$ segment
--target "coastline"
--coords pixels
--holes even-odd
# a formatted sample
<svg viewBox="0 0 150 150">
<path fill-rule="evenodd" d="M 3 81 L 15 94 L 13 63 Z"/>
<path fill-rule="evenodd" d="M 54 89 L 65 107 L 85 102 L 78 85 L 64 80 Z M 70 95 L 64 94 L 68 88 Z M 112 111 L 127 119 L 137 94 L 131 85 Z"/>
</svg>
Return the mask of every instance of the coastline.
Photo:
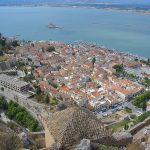
<svg viewBox="0 0 150 150">
<path fill-rule="evenodd" d="M 92 45 L 96 45 L 95 46 L 104 50 L 109 51 L 113 53 L 114 53 L 124 56 L 128 56 L 134 58 L 134 59 L 137 58 L 141 60 L 144 59 L 142 60 L 147 60 L 148 58 L 149 57 L 139 56 L 139 54 L 134 54 L 127 51 L 127 52 L 122 51 L 124 50 L 119 50 L 114 48 L 110 48 L 106 47 L 103 45 L 91 42 L 79 41 L 76 42 L 75 40 L 75 43 L 80 44 L 81 43 L 92 46 Z M 67 44 L 69 44 L 68 42 Z"/>
<path fill-rule="evenodd" d="M 62 5 L 50 5 L 46 4 L 44 5 L 0 5 L 0 7 L 19 7 L 17 8 L 22 7 L 53 7 L 60 8 L 58 7 L 62 8 L 60 7 L 65 8 L 75 8 L 90 9 L 104 10 L 117 11 L 122 11 L 131 13 L 135 13 L 147 15 L 150 15 L 150 9 L 148 10 L 140 9 L 132 8 L 134 9 L 130 8 L 126 7 L 128 8 L 121 8 L 117 7 L 119 8 L 115 7 L 114 8 L 112 7 L 102 7 L 90 6 L 70 5 L 64 5 L 66 4 Z"/>
<path fill-rule="evenodd" d="M 114 45 L 110 45 L 106 43 L 106 45 L 102 42 L 101 44 L 101 41 L 95 41 L 99 44 L 96 45 L 103 47 L 106 47 L 106 49 L 110 49 L 115 51 L 116 53 L 116 51 L 121 53 L 128 54 L 128 55 L 132 53 L 132 55 L 134 55 L 136 57 L 140 57 L 145 58 L 143 57 L 147 58 L 148 57 L 147 52 L 149 55 L 149 51 L 146 50 L 148 49 L 145 49 L 147 53 L 143 53 L 140 51 L 136 50 L 136 47 L 134 50 L 132 47 L 126 47 L 128 46 L 124 47 L 115 47 Z M 55 37 L 56 42 L 58 40 L 64 41 L 65 43 L 69 43 L 69 42 L 71 43 L 75 41 L 76 40 L 80 40 L 80 39 L 86 42 L 86 41 L 89 42 L 95 42 L 94 40 L 90 39 L 90 40 L 82 38 L 83 39 L 79 38 L 75 38 L 70 40 L 65 39 L 67 40 L 61 39 L 56 39 Z M 88 8 L 88 9 L 86 7 L 84 8 L 88 10 L 89 9 L 96 9 L 94 8 Z M 35 6 L 38 7 L 44 7 L 42 8 L 43 10 L 45 6 Z M 41 37 L 38 39 L 42 40 L 41 39 L 47 40 Z M 32 38 L 29 40 L 37 40 L 33 38 Z M 17 7 L 21 9 L 21 8 L 17 6 L 13 6 L 13 7 Z M 19 37 L 19 39 L 23 38 L 24 37 Z M 27 6 L 23 6 L 21 7 L 25 7 Z M 82 7 L 77 7 L 80 8 Z M 49 38 L 52 39 L 54 38 Z M 29 5 L 28 7 L 30 7 Z M 34 7 L 33 5 L 32 7 Z M 46 6 L 48 7 L 50 6 Z M 48 9 L 50 8 L 46 8 Z M 69 10 L 71 10 L 70 8 Z M 116 9 L 115 11 L 117 11 Z M 96 12 L 98 12 L 97 10 Z M 131 50 L 133 49 L 133 51 Z M 45 27 L 45 24 L 44 25 Z M 26 41 L 26 38 L 25 39 Z"/>
<path fill-rule="evenodd" d="M 98 9 L 104 10 L 102 9 L 107 10 L 118 11 L 122 11 L 126 12 L 135 13 L 147 15 L 150 15 L 150 10 L 146 11 L 147 10 L 142 10 L 130 9 L 126 9 L 112 8 L 95 8 Z"/>
</svg>

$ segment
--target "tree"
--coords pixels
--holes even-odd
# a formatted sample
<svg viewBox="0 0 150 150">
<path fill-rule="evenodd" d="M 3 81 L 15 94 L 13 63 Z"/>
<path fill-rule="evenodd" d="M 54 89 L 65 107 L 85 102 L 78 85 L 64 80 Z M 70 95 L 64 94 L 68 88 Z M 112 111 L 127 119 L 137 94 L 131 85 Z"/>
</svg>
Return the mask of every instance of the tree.
<svg viewBox="0 0 150 150">
<path fill-rule="evenodd" d="M 4 87 L 1 87 L 1 91 L 4 91 Z"/>
<path fill-rule="evenodd" d="M 128 108 L 129 107 L 125 107 L 125 111 L 129 113 L 132 113 L 132 109 Z"/>
<path fill-rule="evenodd" d="M 101 88 L 103 86 L 99 85 L 98 84 L 97 88 Z"/>
<path fill-rule="evenodd" d="M 143 111 L 146 111 L 147 105 L 145 104 L 147 104 L 146 100 L 144 100 L 142 108 Z"/>
<path fill-rule="evenodd" d="M 0 109 L 6 110 L 8 108 L 8 104 L 4 97 L 0 97 Z"/>
<path fill-rule="evenodd" d="M 22 125 L 27 128 L 28 128 L 32 131 L 36 131 L 38 126 L 38 124 L 37 120 L 32 117 L 27 111 L 26 109 L 15 102 L 11 101 L 10 101 L 8 105 L 8 108 L 6 114 L 9 118 L 15 120 L 18 124 Z"/>
<path fill-rule="evenodd" d="M 128 124 L 125 124 L 124 127 L 125 130 L 128 130 L 129 127 Z"/>
<path fill-rule="evenodd" d="M 19 46 L 18 42 L 19 41 L 15 40 L 13 41 L 12 42 L 12 46 L 16 47 Z"/>
<path fill-rule="evenodd" d="M 95 56 L 92 60 L 92 64 L 94 65 L 96 61 L 96 60 Z"/>
<path fill-rule="evenodd" d="M 55 83 L 50 83 L 52 87 L 53 86 L 56 90 L 58 87 L 59 86 Z"/>
<path fill-rule="evenodd" d="M 72 55 L 75 56 L 75 52 L 73 52 Z"/>
<path fill-rule="evenodd" d="M 31 46 L 34 47 L 34 43 L 31 43 Z"/>
<path fill-rule="evenodd" d="M 16 64 L 17 68 L 20 68 L 25 66 L 25 63 L 20 61 L 17 61 Z"/>
<path fill-rule="evenodd" d="M 2 37 L 0 39 L 0 43 L 3 47 L 6 46 L 6 38 Z"/>
<path fill-rule="evenodd" d="M 47 93 L 44 99 L 44 101 L 47 105 L 49 102 L 49 97 Z"/>
<path fill-rule="evenodd" d="M 31 74 L 26 75 L 23 79 L 25 80 L 23 81 L 30 82 L 35 79 L 33 75 Z"/>
<path fill-rule="evenodd" d="M 144 111 L 145 109 L 147 101 L 150 99 L 150 91 L 145 91 L 144 93 L 138 96 L 136 96 L 132 102 L 132 104 L 138 107 L 138 108 L 142 108 Z"/>
<path fill-rule="evenodd" d="M 4 54 L 2 50 L 0 50 L 0 56 L 3 56 Z"/>
<path fill-rule="evenodd" d="M 55 47 L 53 46 L 49 46 L 47 49 L 48 52 L 52 52 L 55 51 Z"/>
<path fill-rule="evenodd" d="M 116 71 L 116 73 L 120 73 L 119 74 L 123 73 L 124 69 L 123 64 L 118 64 L 113 67 Z"/>
<path fill-rule="evenodd" d="M 142 81 L 142 83 L 146 86 L 150 86 L 150 79 L 148 77 L 144 77 Z"/>
<path fill-rule="evenodd" d="M 50 104 L 54 106 L 58 105 L 58 100 L 54 97 L 50 99 Z"/>
<path fill-rule="evenodd" d="M 100 148 L 100 150 L 107 150 L 107 146 L 106 145 L 102 145 L 101 143 Z"/>
<path fill-rule="evenodd" d="M 38 86 L 36 90 L 36 94 L 38 95 L 42 94 L 40 93 L 42 92 L 40 87 Z"/>
<path fill-rule="evenodd" d="M 57 69 L 60 70 L 61 68 L 60 64 L 59 66 L 58 64 Z"/>
</svg>

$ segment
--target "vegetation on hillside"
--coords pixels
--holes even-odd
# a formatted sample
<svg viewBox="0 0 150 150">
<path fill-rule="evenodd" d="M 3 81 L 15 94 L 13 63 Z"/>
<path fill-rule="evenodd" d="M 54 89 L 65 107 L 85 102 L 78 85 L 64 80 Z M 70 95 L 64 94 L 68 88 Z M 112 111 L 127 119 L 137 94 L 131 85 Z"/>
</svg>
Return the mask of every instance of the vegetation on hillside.
<svg viewBox="0 0 150 150">
<path fill-rule="evenodd" d="M 12 131 L 8 128 L 7 129 L 6 125 L 1 122 L 0 123 L 0 150 L 17 150 L 22 148 L 22 143 L 18 136 Z"/>
<path fill-rule="evenodd" d="M 5 110 L 8 108 L 8 104 L 4 97 L 0 97 L 0 109 Z"/>
<path fill-rule="evenodd" d="M 11 100 L 8 104 L 4 97 L 0 97 L 0 109 L 4 110 L 9 119 L 14 120 L 19 124 L 25 127 L 26 128 L 30 129 L 32 131 L 36 131 L 38 127 L 38 123 L 36 119 L 35 119 L 28 113 L 26 109 L 18 104 L 18 103 L 12 101 Z"/>
<path fill-rule="evenodd" d="M 53 46 L 49 46 L 46 50 L 49 52 L 54 52 L 55 51 L 55 47 Z"/>
<path fill-rule="evenodd" d="M 10 40 L 9 40 L 0 33 L 0 55 L 3 55 L 3 52 L 5 52 L 13 47 L 15 47 L 19 45 L 19 43 L 16 39 Z"/>
<path fill-rule="evenodd" d="M 134 124 L 136 124 L 142 122 L 147 118 L 150 116 L 150 111 L 146 112 L 139 116 L 134 119 Z"/>
<path fill-rule="evenodd" d="M 144 93 L 140 95 L 135 97 L 132 103 L 134 105 L 139 108 L 142 108 L 145 112 L 146 108 L 146 104 L 149 99 L 150 101 L 150 91 L 145 91 Z"/>
<path fill-rule="evenodd" d="M 17 61 L 16 63 L 16 67 L 20 69 L 23 69 L 21 68 L 25 66 L 25 63 L 21 61 Z"/>
<path fill-rule="evenodd" d="M 35 78 L 32 74 L 28 74 L 22 79 L 26 82 L 33 82 L 31 81 L 35 80 Z"/>
<path fill-rule="evenodd" d="M 130 127 L 139 123 L 142 122 L 149 117 L 150 117 L 150 111 L 149 111 L 147 112 L 146 112 L 141 115 L 137 117 L 136 116 L 132 117 L 131 117 L 120 122 L 112 126 L 112 129 L 115 131 L 120 130 L 124 128 L 126 130 L 130 128 Z"/>
<path fill-rule="evenodd" d="M 41 91 L 40 87 L 37 87 L 36 90 L 36 96 L 35 97 L 37 101 L 41 103 L 50 104 L 50 105 L 55 107 L 56 106 L 57 106 L 59 102 L 58 101 L 55 97 L 51 97 L 51 99 L 48 95 L 48 93 L 45 93 Z"/>
<path fill-rule="evenodd" d="M 15 47 L 19 46 L 19 42 L 15 39 L 9 39 L 5 37 L 0 33 L 0 61 L 5 61 L 9 59 L 9 57 L 5 55 L 8 51 L 9 50 L 13 49 Z"/>
<path fill-rule="evenodd" d="M 148 87 L 150 86 L 150 79 L 148 77 L 144 77 L 142 81 L 143 85 L 144 85 Z"/>
<path fill-rule="evenodd" d="M 36 119 L 35 119 L 29 114 L 25 108 L 21 106 L 18 103 L 11 101 L 8 104 L 8 108 L 6 112 L 6 114 L 9 118 L 14 120 L 19 124 L 31 130 L 32 131 L 36 131 L 38 127 L 38 123 Z"/>
<path fill-rule="evenodd" d="M 0 56 L 0 61 L 6 61 L 10 58 L 7 56 L 2 55 L 4 56 Z"/>
<path fill-rule="evenodd" d="M 57 84 L 53 82 L 49 82 L 50 85 L 56 89 L 58 88 L 58 85 Z"/>
<path fill-rule="evenodd" d="M 129 107 L 125 107 L 125 111 L 129 113 L 132 113 L 132 109 L 128 108 Z"/>
<path fill-rule="evenodd" d="M 114 146 L 105 146 L 107 145 L 100 144 L 99 149 L 100 150 L 119 150 L 119 148 Z"/>
<path fill-rule="evenodd" d="M 124 73 L 124 69 L 123 64 L 118 64 L 113 67 L 115 70 L 115 75 L 119 76 L 123 74 Z"/>
</svg>

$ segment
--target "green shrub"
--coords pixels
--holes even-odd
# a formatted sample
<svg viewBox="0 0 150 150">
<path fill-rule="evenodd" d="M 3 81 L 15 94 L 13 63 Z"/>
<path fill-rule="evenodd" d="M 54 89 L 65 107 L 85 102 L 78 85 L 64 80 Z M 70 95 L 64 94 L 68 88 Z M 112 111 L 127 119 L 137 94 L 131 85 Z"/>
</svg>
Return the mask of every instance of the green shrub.
<svg viewBox="0 0 150 150">
<path fill-rule="evenodd" d="M 134 98 L 134 101 L 133 99 L 132 104 L 139 108 L 142 108 L 144 111 L 146 108 L 146 104 L 147 102 L 150 98 L 150 91 L 145 91 L 144 93 Z"/>
<path fill-rule="evenodd" d="M 0 97 L 0 109 L 6 110 L 8 108 L 8 104 L 4 97 Z"/>
<path fill-rule="evenodd" d="M 20 106 L 16 102 L 10 101 L 8 105 L 8 108 L 6 114 L 9 118 L 14 120 L 19 124 L 25 127 L 30 129 L 32 131 L 36 131 L 38 127 L 38 123 L 36 119 L 35 119 L 28 113 L 24 107 Z"/>
<path fill-rule="evenodd" d="M 55 51 L 55 47 L 53 46 L 49 46 L 47 49 L 48 52 L 54 52 Z"/>
</svg>

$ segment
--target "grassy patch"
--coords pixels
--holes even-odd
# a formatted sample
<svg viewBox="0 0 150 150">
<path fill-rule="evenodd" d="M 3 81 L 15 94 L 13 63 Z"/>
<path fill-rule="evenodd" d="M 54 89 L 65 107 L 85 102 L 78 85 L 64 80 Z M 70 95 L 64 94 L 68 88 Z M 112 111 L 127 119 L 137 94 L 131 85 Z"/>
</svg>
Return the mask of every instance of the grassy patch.
<svg viewBox="0 0 150 150">
<path fill-rule="evenodd" d="M 134 119 L 134 123 L 137 124 L 144 121 L 144 120 L 150 116 L 150 111 L 146 112 L 139 116 Z"/>
<path fill-rule="evenodd" d="M 128 113 L 132 113 L 132 109 L 131 109 L 127 107 L 125 107 L 125 111 Z"/>
<path fill-rule="evenodd" d="M 34 118 L 31 116 L 31 114 L 26 110 L 27 109 L 21 106 L 17 103 L 12 101 L 10 101 L 8 105 L 8 110 L 7 108 L 6 114 L 10 120 L 11 119 L 14 120 L 19 124 L 29 129 L 31 130 L 29 131 L 36 131 L 38 127 L 38 121 Z"/>
<path fill-rule="evenodd" d="M 112 126 L 113 131 L 115 131 L 123 129 L 125 125 L 129 124 L 130 122 L 131 124 L 131 120 L 129 118 L 128 120 L 124 120 L 120 122 L 119 123 L 114 125 L 115 126 Z"/>
<path fill-rule="evenodd" d="M 150 111 L 146 112 L 143 114 L 137 117 L 135 116 L 131 118 L 133 119 L 127 119 L 120 122 L 112 126 L 113 131 L 115 131 L 122 130 L 125 126 L 129 126 L 130 127 L 144 121 L 144 120 L 150 116 Z"/>
<path fill-rule="evenodd" d="M 9 58 L 10 57 L 3 55 L 5 56 L 0 56 L 0 62 L 3 61 L 7 61 Z"/>
<path fill-rule="evenodd" d="M 50 103 L 53 107 L 54 106 L 58 105 L 58 100 L 55 98 L 50 98 Z"/>
<path fill-rule="evenodd" d="M 99 149 L 100 150 L 119 150 L 119 148 L 114 146 L 105 146 L 107 145 L 100 144 Z"/>
</svg>

